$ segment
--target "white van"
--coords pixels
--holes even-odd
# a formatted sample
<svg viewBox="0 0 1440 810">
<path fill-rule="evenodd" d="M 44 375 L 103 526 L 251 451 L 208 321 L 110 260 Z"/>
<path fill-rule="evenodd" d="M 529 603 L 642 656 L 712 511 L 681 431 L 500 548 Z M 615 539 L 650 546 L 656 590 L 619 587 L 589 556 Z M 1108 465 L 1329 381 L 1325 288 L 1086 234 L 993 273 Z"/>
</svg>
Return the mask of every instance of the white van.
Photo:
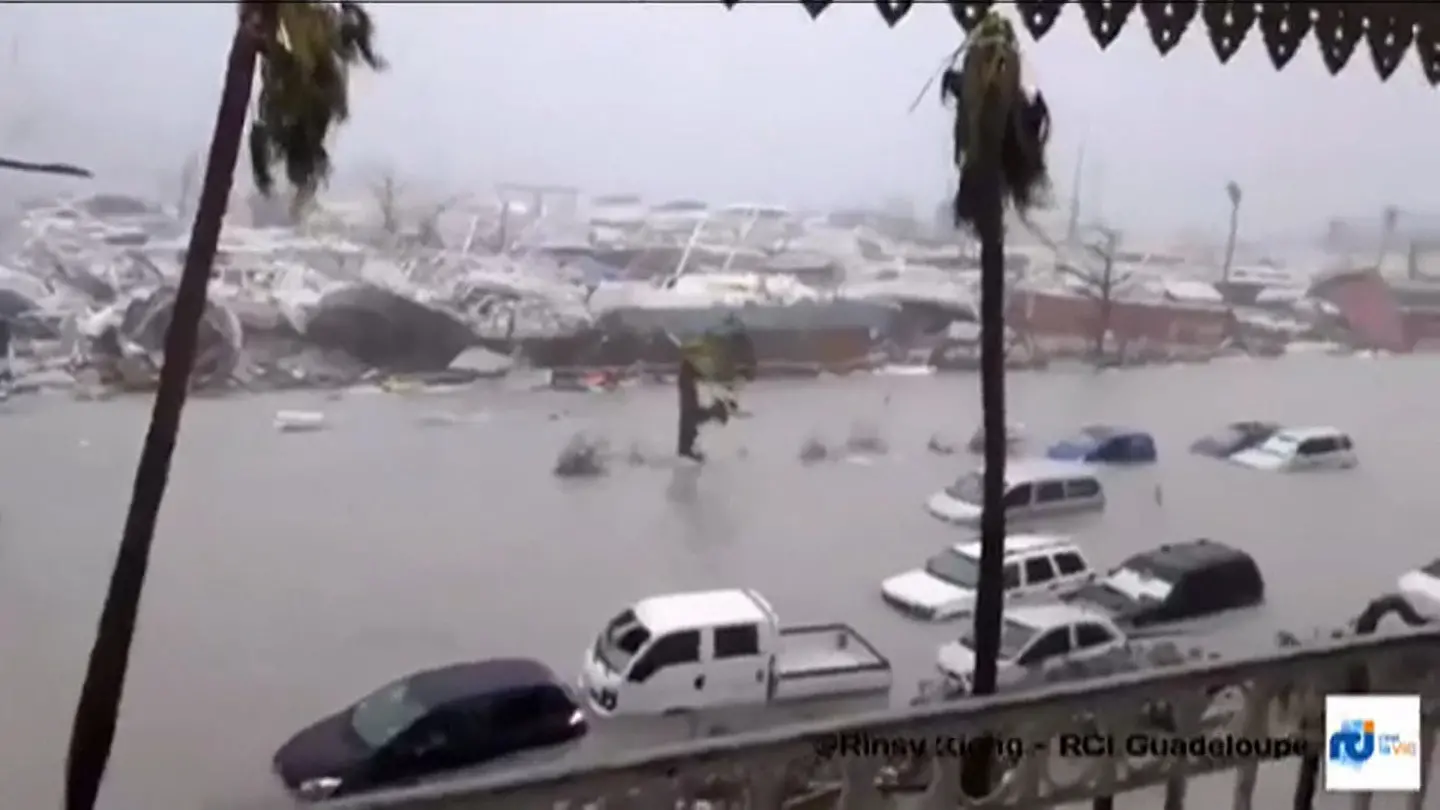
<svg viewBox="0 0 1440 810">
<path fill-rule="evenodd" d="M 1105 499 L 1102 486 L 1088 466 L 1071 462 L 1042 459 L 1023 459 L 1009 462 L 1006 466 L 1006 489 L 1004 501 L 1007 521 L 1049 517 L 1104 509 Z M 950 523 L 972 526 L 979 524 L 983 500 L 983 469 L 962 475 L 953 485 L 932 495 L 927 503 L 927 509 L 932 516 Z"/>
<path fill-rule="evenodd" d="M 979 581 L 981 545 L 978 541 L 954 545 L 931 557 L 924 566 L 890 577 L 882 582 L 882 596 L 886 602 L 909 615 L 926 620 L 944 620 L 973 613 Z M 1076 544 L 1067 537 L 1032 534 L 1015 534 L 1006 537 L 1003 570 L 1005 605 L 1030 602 L 1053 602 L 1076 591 L 1096 578 L 1096 573 Z"/>
</svg>

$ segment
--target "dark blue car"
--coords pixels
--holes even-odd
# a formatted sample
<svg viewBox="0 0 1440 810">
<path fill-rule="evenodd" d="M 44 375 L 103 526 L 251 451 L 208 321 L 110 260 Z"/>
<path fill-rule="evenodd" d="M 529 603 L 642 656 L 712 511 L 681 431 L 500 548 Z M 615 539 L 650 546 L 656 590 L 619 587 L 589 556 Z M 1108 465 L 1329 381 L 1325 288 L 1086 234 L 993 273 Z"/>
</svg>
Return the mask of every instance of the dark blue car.
<svg viewBox="0 0 1440 810">
<path fill-rule="evenodd" d="M 1094 425 L 1082 428 L 1075 436 L 1053 444 L 1046 452 L 1050 459 L 1091 463 L 1151 463 L 1157 461 L 1157 451 L 1153 437 L 1145 432 L 1109 426 Z"/>
<path fill-rule="evenodd" d="M 323 801 L 372 790 L 409 784 L 428 777 L 544 749 L 562 750 L 562 746 L 586 735 L 589 724 L 567 686 L 544 664 L 528 659 L 490 659 L 421 671 L 388 685 L 350 707 L 320 721 L 292 737 L 274 756 L 274 769 L 286 787 L 301 801 Z"/>
</svg>

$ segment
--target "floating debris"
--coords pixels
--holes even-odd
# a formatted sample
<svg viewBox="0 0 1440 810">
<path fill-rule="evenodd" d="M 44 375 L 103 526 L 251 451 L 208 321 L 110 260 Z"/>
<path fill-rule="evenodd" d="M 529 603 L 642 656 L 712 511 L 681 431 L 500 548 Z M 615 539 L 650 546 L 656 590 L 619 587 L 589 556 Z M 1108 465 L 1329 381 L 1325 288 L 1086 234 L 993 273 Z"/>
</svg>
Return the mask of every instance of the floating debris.
<svg viewBox="0 0 1440 810">
<path fill-rule="evenodd" d="M 314 432 L 326 428 L 326 418 L 324 413 L 319 411 L 281 410 L 276 413 L 274 419 L 274 425 L 280 432 Z"/>
<path fill-rule="evenodd" d="M 802 444 L 799 454 L 799 460 L 804 464 L 809 465 L 826 461 L 831 455 L 829 450 L 823 441 L 815 437 L 810 437 Z"/>
<path fill-rule="evenodd" d="M 958 451 L 957 444 L 950 440 L 943 438 L 938 434 L 932 434 L 927 443 L 926 448 L 930 453 L 943 456 L 955 455 Z"/>
<path fill-rule="evenodd" d="M 608 473 L 608 446 L 606 441 L 581 433 L 574 435 L 561 451 L 554 468 L 554 476 L 565 478 L 599 477 Z"/>
<path fill-rule="evenodd" d="M 491 415 L 487 412 L 468 413 L 446 412 L 438 412 L 422 415 L 416 419 L 416 424 L 422 427 L 446 427 L 470 424 L 481 424 L 489 421 Z"/>
<path fill-rule="evenodd" d="M 870 422 L 858 422 L 853 425 L 845 444 L 845 450 L 852 455 L 870 456 L 885 455 L 889 453 L 889 445 L 881 435 L 878 425 Z"/>
</svg>

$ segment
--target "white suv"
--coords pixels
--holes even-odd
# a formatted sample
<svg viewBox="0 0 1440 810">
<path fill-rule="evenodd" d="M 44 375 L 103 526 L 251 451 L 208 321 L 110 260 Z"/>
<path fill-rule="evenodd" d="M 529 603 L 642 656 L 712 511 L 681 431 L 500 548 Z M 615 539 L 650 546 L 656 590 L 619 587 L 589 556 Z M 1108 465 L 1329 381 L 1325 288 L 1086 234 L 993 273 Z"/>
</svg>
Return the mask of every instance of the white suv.
<svg viewBox="0 0 1440 810">
<path fill-rule="evenodd" d="M 881 590 L 885 601 L 909 615 L 928 620 L 944 620 L 973 613 L 978 586 L 981 546 L 978 541 L 953 545 L 931 557 L 924 566 L 883 580 Z M 1006 536 L 1003 570 L 1006 604 L 1041 603 L 1058 601 L 1096 578 L 1086 556 L 1070 538 L 1054 535 L 1019 534 Z"/>
</svg>

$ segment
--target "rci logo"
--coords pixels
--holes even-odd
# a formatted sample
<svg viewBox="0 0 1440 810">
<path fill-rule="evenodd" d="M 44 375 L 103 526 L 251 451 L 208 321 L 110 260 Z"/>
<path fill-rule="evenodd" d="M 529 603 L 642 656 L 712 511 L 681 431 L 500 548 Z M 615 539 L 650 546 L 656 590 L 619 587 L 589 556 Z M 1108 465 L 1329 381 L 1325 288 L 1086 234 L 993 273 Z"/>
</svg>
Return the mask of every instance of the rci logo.
<svg viewBox="0 0 1440 810">
<path fill-rule="evenodd" d="M 1404 739 L 1400 735 L 1389 733 L 1377 734 L 1375 721 L 1371 719 L 1348 719 L 1341 722 L 1340 729 L 1331 735 L 1328 742 L 1328 757 L 1331 763 L 1358 769 L 1374 757 L 1415 757 L 1419 753 L 1416 740 Z"/>
</svg>

